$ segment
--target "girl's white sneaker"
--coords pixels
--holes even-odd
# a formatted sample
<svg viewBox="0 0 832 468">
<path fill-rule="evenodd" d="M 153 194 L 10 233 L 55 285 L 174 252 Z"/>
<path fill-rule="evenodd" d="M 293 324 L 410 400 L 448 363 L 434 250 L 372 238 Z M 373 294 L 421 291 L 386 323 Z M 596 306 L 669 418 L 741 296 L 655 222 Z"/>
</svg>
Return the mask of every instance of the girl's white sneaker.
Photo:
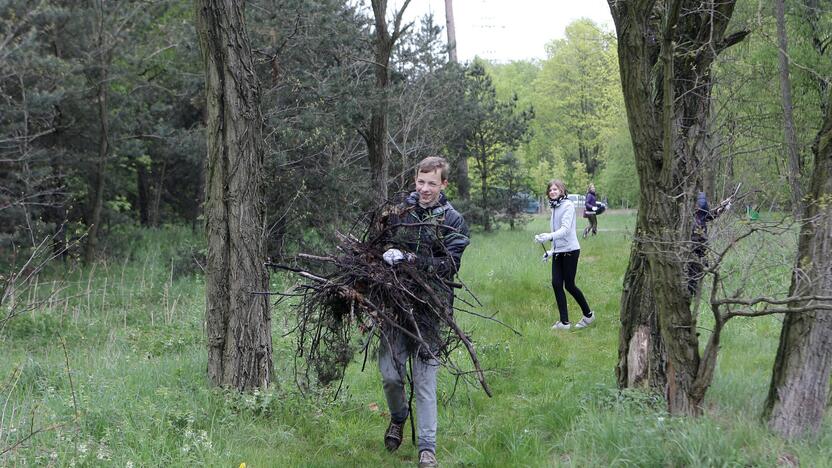
<svg viewBox="0 0 832 468">
<path fill-rule="evenodd" d="M 594 312 L 591 313 L 593 314 L 588 317 L 583 317 L 575 326 L 575 328 L 584 328 L 588 326 L 595 320 L 595 316 Z"/>
<path fill-rule="evenodd" d="M 555 329 L 562 330 L 566 330 L 570 329 L 571 325 L 572 324 L 565 324 L 560 321 L 558 321 L 550 328 Z"/>
</svg>

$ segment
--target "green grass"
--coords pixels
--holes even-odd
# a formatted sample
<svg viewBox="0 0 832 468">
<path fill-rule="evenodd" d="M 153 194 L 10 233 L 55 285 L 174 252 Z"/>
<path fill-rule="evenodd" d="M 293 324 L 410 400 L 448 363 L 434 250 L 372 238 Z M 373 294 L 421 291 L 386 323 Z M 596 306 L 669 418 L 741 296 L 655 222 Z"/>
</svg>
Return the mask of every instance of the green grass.
<svg viewBox="0 0 832 468">
<path fill-rule="evenodd" d="M 50 307 L 17 317 L 0 336 L 0 388 L 9 398 L 0 423 L 0 450 L 28 430 L 34 412 L 34 428 L 61 424 L 0 457 L 0 465 L 105 466 L 249 466 L 413 466 L 417 453 L 408 439 L 394 455 L 385 452 L 381 438 L 388 420 L 378 372 L 372 357 L 362 373 L 360 358 L 349 367 L 341 393 L 326 388 L 301 396 L 293 378 L 293 341 L 283 337 L 290 312 L 282 306 L 273 312 L 276 385 L 268 391 L 244 396 L 210 389 L 205 379 L 206 357 L 202 327 L 204 305 L 202 276 L 177 276 L 178 263 L 201 244 L 187 230 L 169 229 L 143 232 L 124 243 L 120 260 L 65 274 L 67 286 Z M 495 397 L 489 398 L 473 384 L 455 387 L 451 376 L 441 371 L 438 458 L 444 466 L 773 466 L 782 457 L 799 460 L 801 466 L 828 466 L 832 455 L 832 429 L 828 417 L 818 441 L 786 443 L 771 435 L 758 420 L 779 335 L 779 319 L 734 320 L 726 326 L 717 374 L 706 399 L 706 416 L 696 419 L 668 418 L 656 398 L 637 392 L 618 392 L 615 385 L 620 289 L 628 258 L 634 214 L 610 212 L 599 218 L 600 235 L 583 241 L 577 281 L 599 318 L 586 330 L 556 333 L 548 328 L 558 318 L 550 285 L 550 265 L 539 262 L 543 250 L 531 241 L 534 233 L 546 230 L 547 218 L 538 216 L 524 230 L 477 233 L 464 257 L 461 277 L 485 306 L 478 312 L 493 313 L 522 336 L 494 322 L 458 315 L 474 339 Z M 289 278 L 274 275 L 272 288 L 282 288 Z M 40 295 L 58 287 L 46 281 L 39 285 Z M 61 339 L 66 340 L 71 386 Z M 580 311 L 570 298 L 570 315 L 576 318 Z M 73 423 L 76 405 L 80 417 Z"/>
</svg>

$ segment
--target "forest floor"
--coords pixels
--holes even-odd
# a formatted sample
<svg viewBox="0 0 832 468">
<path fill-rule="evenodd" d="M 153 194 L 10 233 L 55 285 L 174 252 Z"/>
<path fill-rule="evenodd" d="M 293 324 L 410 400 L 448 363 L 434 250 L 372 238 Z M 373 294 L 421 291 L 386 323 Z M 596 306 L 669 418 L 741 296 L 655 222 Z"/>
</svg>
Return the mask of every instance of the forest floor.
<svg viewBox="0 0 832 468">
<path fill-rule="evenodd" d="M 0 455 L 0 466 L 217 466 L 240 467 L 327 466 L 414 466 L 418 459 L 406 425 L 403 446 L 394 454 L 386 453 L 382 440 L 388 417 L 374 356 L 370 356 L 363 371 L 361 355 L 350 366 L 340 391 L 327 387 L 302 394 L 295 384 L 293 335 L 284 336 L 292 327 L 291 311 L 283 305 L 272 311 L 276 383 L 270 390 L 246 395 L 209 389 L 206 379 L 206 351 L 203 334 L 204 282 L 199 269 L 190 267 L 203 242 L 184 228 L 128 232 L 122 237 L 118 259 L 44 280 L 32 296 L 55 292 L 51 306 L 14 318 L 0 335 L 0 404 L 0 452 L 22 440 L 15 448 Z M 599 217 L 600 234 L 581 241 L 582 248 L 577 281 L 598 317 L 588 329 L 563 332 L 549 329 L 557 317 L 550 281 L 550 266 L 539 261 L 543 250 L 532 242 L 533 234 L 545 230 L 548 217 L 540 215 L 520 231 L 475 232 L 463 259 L 462 279 L 484 305 L 479 313 L 494 313 L 520 335 L 496 323 L 460 313 L 459 318 L 474 339 L 494 397 L 489 399 L 479 387 L 456 382 L 446 371 L 440 371 L 440 398 L 437 458 L 445 466 L 832 466 L 832 418 L 827 417 L 818 439 L 788 443 L 772 435 L 759 420 L 780 332 L 781 318 L 735 319 L 725 328 L 715 381 L 707 393 L 705 415 L 696 419 L 667 417 L 658 398 L 637 391 L 618 392 L 615 381 L 618 341 L 618 308 L 635 220 L 634 212 L 611 211 Z M 282 291 L 294 280 L 284 274 L 273 274 L 271 288 Z M 702 335 L 707 337 L 708 314 L 701 314 Z M 570 315 L 577 319 L 580 311 L 570 297 Z"/>
</svg>

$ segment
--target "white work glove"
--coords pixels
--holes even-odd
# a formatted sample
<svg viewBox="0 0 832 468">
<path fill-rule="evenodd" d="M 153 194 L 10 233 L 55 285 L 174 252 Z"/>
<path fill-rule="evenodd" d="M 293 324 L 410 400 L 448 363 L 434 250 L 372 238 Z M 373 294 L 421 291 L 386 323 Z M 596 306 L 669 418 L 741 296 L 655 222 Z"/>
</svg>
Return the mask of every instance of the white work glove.
<svg viewBox="0 0 832 468">
<path fill-rule="evenodd" d="M 554 254 L 554 250 L 547 250 L 544 254 L 541 259 L 542 262 L 547 262 Z"/>
<path fill-rule="evenodd" d="M 401 250 L 397 249 L 389 249 L 383 254 L 383 258 L 385 262 L 392 266 L 394 266 L 399 263 L 405 260 L 405 255 Z"/>
<path fill-rule="evenodd" d="M 535 235 L 534 240 L 539 243 L 544 243 L 552 240 L 554 235 L 550 232 L 545 232 L 547 233 L 542 233 Z"/>
</svg>

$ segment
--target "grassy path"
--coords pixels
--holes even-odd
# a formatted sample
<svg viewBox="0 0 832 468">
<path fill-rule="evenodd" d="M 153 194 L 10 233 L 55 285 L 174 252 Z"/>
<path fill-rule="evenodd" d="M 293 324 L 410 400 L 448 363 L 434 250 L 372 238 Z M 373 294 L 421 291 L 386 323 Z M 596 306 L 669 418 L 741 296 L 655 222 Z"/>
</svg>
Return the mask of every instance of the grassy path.
<svg viewBox="0 0 832 468">
<path fill-rule="evenodd" d="M 319 466 L 414 466 L 417 456 L 409 438 L 395 454 L 385 453 L 381 438 L 387 422 L 379 375 L 372 357 L 362 373 L 360 360 L 352 364 L 339 395 L 327 388 L 312 396 L 299 396 L 293 380 L 293 343 L 282 335 L 289 325 L 285 308 L 274 310 L 275 359 L 279 385 L 267 392 L 244 396 L 209 390 L 205 381 L 206 356 L 202 339 L 203 290 L 200 276 L 173 279 L 170 272 L 183 243 L 194 242 L 187 232 L 148 233 L 128 249 L 130 261 L 75 274 L 69 278 L 76 299 L 50 311 L 19 317 L 0 337 L 0 389 L 11 396 L 0 423 L 0 450 L 27 430 L 32 409 L 36 411 L 35 428 L 65 422 L 59 429 L 45 432 L 0 458 L 0 466 L 238 466 L 244 461 L 247 467 Z M 618 393 L 613 373 L 616 359 L 620 287 L 629 253 L 629 234 L 635 221 L 633 213 L 609 213 L 599 218 L 600 235 L 583 241 L 577 282 L 599 317 L 589 329 L 557 333 L 549 328 L 556 318 L 548 264 L 540 263 L 541 248 L 532 242 L 533 234 L 545 229 L 547 218 L 538 216 L 525 230 L 476 233 L 463 261 L 462 278 L 486 306 L 481 312 L 491 312 L 523 335 L 518 336 L 496 323 L 472 317 L 460 317 L 475 340 L 495 396 L 489 399 L 477 386 L 456 386 L 448 374 L 440 371 L 439 463 L 446 466 L 773 466 L 786 460 L 799 460 L 801 466 L 829 466 L 832 459 L 832 426 L 828 418 L 819 441 L 787 444 L 771 436 L 757 420 L 768 382 L 780 325 L 776 317 L 732 322 L 726 331 L 715 383 L 707 395 L 707 416 L 696 420 L 667 418 L 655 398 L 637 393 Z M 70 386 L 59 337 L 66 339 L 73 380 Z M 80 418 L 77 424 L 71 422 L 75 409 L 70 389 L 74 389 Z M 576 319 L 580 311 L 570 298 L 570 312 Z"/>
</svg>

